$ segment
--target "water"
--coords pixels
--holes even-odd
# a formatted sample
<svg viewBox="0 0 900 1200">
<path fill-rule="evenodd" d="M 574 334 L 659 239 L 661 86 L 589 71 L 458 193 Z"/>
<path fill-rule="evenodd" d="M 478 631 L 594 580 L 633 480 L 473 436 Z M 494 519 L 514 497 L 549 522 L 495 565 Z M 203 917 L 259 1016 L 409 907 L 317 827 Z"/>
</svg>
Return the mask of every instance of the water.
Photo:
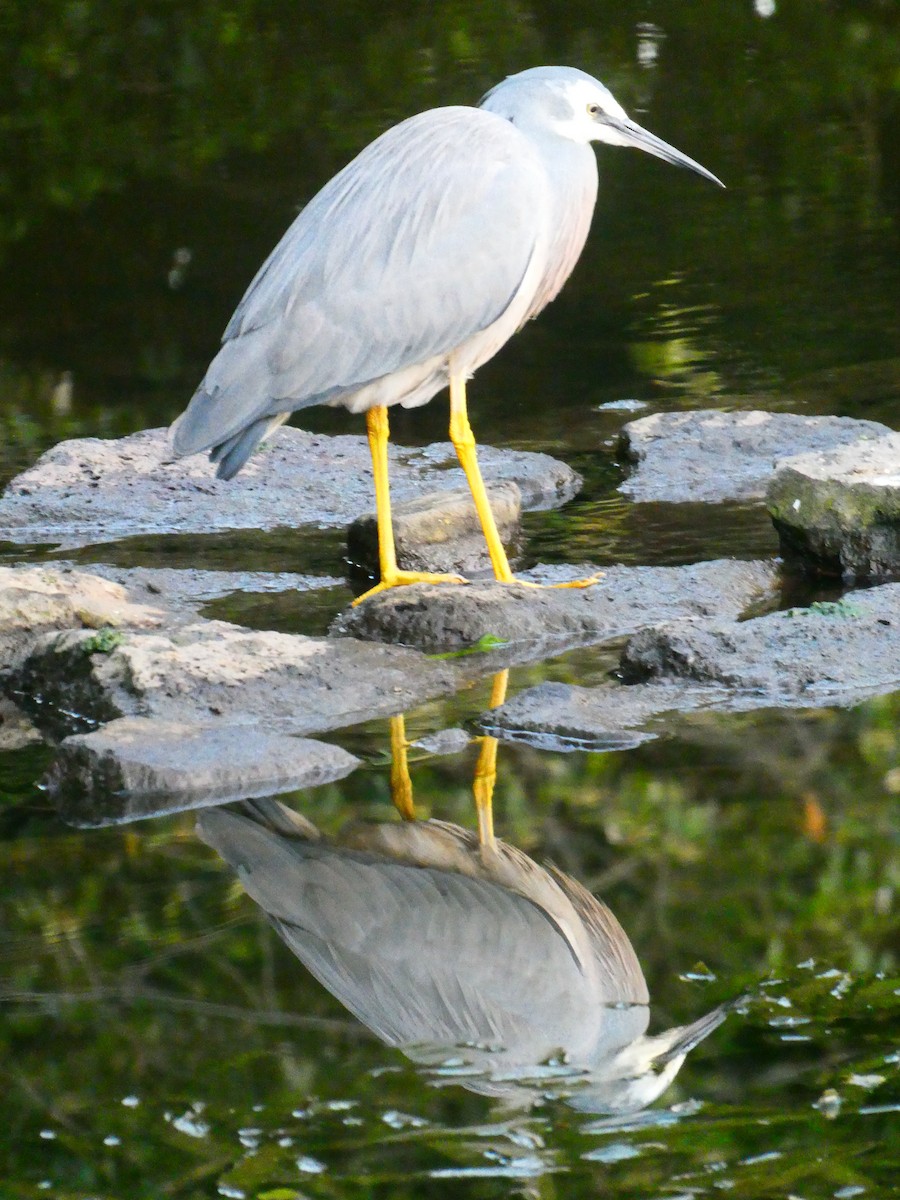
<svg viewBox="0 0 900 1200">
<path fill-rule="evenodd" d="M 451 1065 L 440 1076 L 374 1035 L 303 968 L 218 856 L 195 838 L 193 813 L 98 829 L 75 829 L 36 786 L 53 753 L 39 742 L 0 754 L 0 856 L 5 884 L 0 921 L 1 1196 L 132 1197 L 612 1196 L 877 1197 L 896 1194 L 898 1085 L 897 830 L 900 701 L 894 695 L 847 710 L 684 715 L 643 746 L 601 755 L 500 744 L 493 806 L 497 835 L 539 862 L 550 861 L 607 902 L 633 945 L 650 990 L 653 1033 L 692 1021 L 722 1002 L 747 998 L 689 1057 L 671 1087 L 648 1109 L 623 1115 L 583 1111 L 564 1063 L 521 1098 L 486 1093 Z M 59 4 L 39 30 L 18 2 L 3 13 L 14 58 L 1 73 L 15 132 L 0 154 L 0 478 L 7 479 L 62 436 L 109 435 L 167 422 L 183 407 L 241 290 L 301 201 L 387 122 L 432 103 L 468 102 L 507 70 L 541 61 L 570 61 L 598 73 L 641 120 L 727 180 L 727 193 L 636 154 L 603 153 L 601 204 L 586 255 L 559 301 L 480 372 L 471 392 L 473 423 L 483 441 L 558 454 L 586 475 L 586 491 L 564 511 L 528 517 L 528 561 L 679 563 L 725 555 L 771 557 L 777 543 L 757 506 L 629 505 L 618 492 L 617 430 L 634 415 L 671 408 L 752 407 L 875 418 L 895 427 L 900 383 L 898 35 L 889 8 L 858 5 L 809 14 L 803 5 L 688 6 L 645 0 L 641 4 L 339 7 L 298 17 L 295 5 L 138 15 Z M 79 552 L 76 561 L 297 572 L 344 578 L 339 534 L 135 540 Z M 390 727 L 380 720 L 329 735 L 367 761 L 346 781 L 282 798 L 331 836 L 351 821 L 391 820 Z M 409 766 L 417 813 L 475 829 L 472 782 L 480 746 L 440 756 L 412 749 Z M 321 633 L 350 595 L 341 583 L 326 591 L 226 596 L 204 611 L 265 628 Z M 467 723 L 489 703 L 489 679 L 405 715 L 410 740 Z M 617 663 L 613 647 L 513 669 L 510 693 L 545 679 L 597 684 Z M 445 437 L 446 407 L 440 400 L 395 420 L 396 440 L 414 444 Z M 356 432 L 353 417 L 311 410 L 306 427 Z"/>
</svg>

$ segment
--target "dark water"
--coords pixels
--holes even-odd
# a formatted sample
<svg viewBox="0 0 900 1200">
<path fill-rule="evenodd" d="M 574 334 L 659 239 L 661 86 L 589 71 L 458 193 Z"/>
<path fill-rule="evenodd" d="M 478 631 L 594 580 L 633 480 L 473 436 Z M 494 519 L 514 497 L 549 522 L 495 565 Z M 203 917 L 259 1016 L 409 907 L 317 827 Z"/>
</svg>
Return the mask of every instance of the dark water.
<svg viewBox="0 0 900 1200">
<path fill-rule="evenodd" d="M 567 61 L 598 74 L 641 121 L 725 178 L 726 193 L 642 155 L 601 151 L 602 193 L 588 250 L 560 300 L 481 371 L 471 390 L 473 424 L 483 441 L 556 453 L 585 474 L 586 491 L 564 511 L 529 517 L 529 560 L 678 564 L 716 556 L 769 557 L 777 548 L 765 515 L 755 506 L 629 505 L 614 447 L 628 408 L 758 407 L 874 418 L 896 427 L 900 392 L 900 23 L 892 3 L 766 3 L 362 4 L 119 7 L 85 2 L 3 6 L 0 45 L 0 478 L 6 479 L 63 436 L 116 434 L 170 421 L 189 397 L 244 286 L 299 204 L 385 124 L 431 104 L 472 101 L 505 72 L 543 61 Z M 669 1090 L 643 1113 L 583 1112 L 565 1068 L 520 1092 L 422 1069 L 374 1036 L 299 964 L 215 853 L 195 838 L 193 814 L 85 831 L 51 808 L 37 784 L 53 753 L 40 743 L 0 754 L 0 1079 L 0 1197 L 138 1197 L 612 1196 L 877 1197 L 898 1194 L 898 890 L 899 698 L 893 695 L 849 710 L 682 717 L 641 748 L 599 755 L 499 746 L 494 804 L 497 835 L 539 862 L 550 861 L 608 902 L 634 947 L 650 988 L 653 1033 L 688 1023 L 724 1001 L 747 998 L 690 1056 Z M 337 533 L 300 531 L 295 537 L 142 540 L 83 551 L 78 562 L 302 571 L 343 578 L 342 543 Z M 282 798 L 330 835 L 352 820 L 391 820 L 390 729 L 382 720 L 332 736 L 368 762 L 344 782 Z M 472 787 L 479 746 L 442 757 L 411 751 L 416 812 L 475 829 Z M 235 595 L 208 612 L 264 627 L 319 633 L 350 595 L 339 587 L 309 595 Z M 545 679 L 599 683 L 617 661 L 608 648 L 514 670 L 511 691 Z M 465 722 L 488 704 L 490 681 L 405 716 L 410 740 Z M 442 399 L 395 420 L 397 440 L 421 444 L 446 435 Z M 306 427 L 356 432 L 358 419 L 311 410 Z"/>
</svg>

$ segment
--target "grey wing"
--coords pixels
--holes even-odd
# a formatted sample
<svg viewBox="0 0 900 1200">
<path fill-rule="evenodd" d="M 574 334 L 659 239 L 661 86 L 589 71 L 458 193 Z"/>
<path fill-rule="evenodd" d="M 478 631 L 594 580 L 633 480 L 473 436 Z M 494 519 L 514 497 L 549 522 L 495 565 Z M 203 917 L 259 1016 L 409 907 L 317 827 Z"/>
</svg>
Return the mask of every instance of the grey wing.
<svg viewBox="0 0 900 1200">
<path fill-rule="evenodd" d="M 352 393 L 372 381 L 448 352 L 491 324 L 507 309 L 546 233 L 546 178 L 526 138 L 511 123 L 479 110 L 461 107 L 431 110 L 386 131 L 343 170 L 303 210 L 258 273 L 225 330 L 223 345 L 175 433 L 175 452 L 185 455 L 220 443 L 263 418 Z"/>
<path fill-rule="evenodd" d="M 202 837 L 236 868 L 244 887 L 269 915 L 281 937 L 304 964 L 349 1010 L 390 1045 L 491 1040 L 502 1044 L 519 1061 L 533 1061 L 561 1046 L 593 1040 L 598 1004 L 573 952 L 555 924 L 533 904 L 496 884 L 444 871 L 388 861 L 326 845 L 287 840 L 226 810 L 204 813 L 197 824 Z"/>
</svg>

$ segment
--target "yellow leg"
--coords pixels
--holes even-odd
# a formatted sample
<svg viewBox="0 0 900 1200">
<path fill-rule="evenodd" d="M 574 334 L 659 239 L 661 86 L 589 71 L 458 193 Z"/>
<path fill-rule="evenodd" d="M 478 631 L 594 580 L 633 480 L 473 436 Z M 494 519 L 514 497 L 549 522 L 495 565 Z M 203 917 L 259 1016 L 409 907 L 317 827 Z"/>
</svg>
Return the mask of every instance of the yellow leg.
<svg viewBox="0 0 900 1200">
<path fill-rule="evenodd" d="M 405 722 L 402 714 L 390 718 L 391 764 L 390 784 L 392 799 L 403 820 L 415 820 L 415 813 L 411 780 L 408 765 L 408 743 L 405 733 Z"/>
<path fill-rule="evenodd" d="M 430 583 L 467 583 L 465 579 L 457 575 L 407 571 L 398 569 L 392 523 L 388 473 L 387 447 L 389 432 L 387 407 L 377 406 L 368 410 L 366 416 L 369 445 L 372 458 L 378 530 L 380 582 L 352 602 L 354 606 L 371 596 L 393 587 L 421 582 Z"/>
<path fill-rule="evenodd" d="M 478 818 L 479 834 L 479 841 L 482 854 L 491 854 L 496 852 L 496 843 L 493 824 L 492 801 L 497 771 L 496 767 L 498 744 L 498 739 L 485 735 L 481 740 L 481 748 L 477 762 L 473 784 L 473 790 Z M 494 677 L 489 707 L 494 709 L 505 701 L 509 672 L 507 668 Z"/>
<path fill-rule="evenodd" d="M 499 582 L 520 584 L 533 587 L 544 586 L 517 579 L 512 572 L 495 521 L 477 459 L 475 438 L 467 415 L 465 376 L 451 372 L 450 379 L 450 406 L 451 412 L 449 436 L 467 478 L 484 535 L 495 577 Z M 590 586 L 602 576 L 598 573 L 586 579 L 545 586 L 568 588 L 582 588 Z"/>
</svg>

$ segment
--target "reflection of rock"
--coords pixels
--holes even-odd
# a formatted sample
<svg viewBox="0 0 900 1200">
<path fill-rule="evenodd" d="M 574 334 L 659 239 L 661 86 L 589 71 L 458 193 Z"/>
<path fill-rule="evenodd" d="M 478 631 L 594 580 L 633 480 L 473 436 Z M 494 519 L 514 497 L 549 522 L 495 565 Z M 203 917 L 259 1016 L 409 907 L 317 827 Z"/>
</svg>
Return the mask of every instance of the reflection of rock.
<svg viewBox="0 0 900 1200">
<path fill-rule="evenodd" d="M 775 707 L 808 708 L 852 704 L 900 689 L 900 583 L 852 593 L 838 603 L 822 602 L 805 609 L 790 609 L 739 622 L 721 623 L 672 622 L 640 631 L 627 641 L 620 664 L 628 685 L 608 684 L 592 688 L 550 682 L 522 691 L 502 706 L 478 717 L 479 728 L 498 737 L 556 749 L 617 750 L 637 745 L 665 729 L 673 714 L 703 710 L 729 712 Z"/>
<path fill-rule="evenodd" d="M 827 574 L 868 577 L 900 573 L 900 432 L 876 441 L 863 441 L 831 451 L 796 456 L 785 462 L 770 485 L 767 500 L 785 555 Z"/>
<path fill-rule="evenodd" d="M 39 732 L 30 720 L 10 700 L 0 696 L 0 753 L 19 750 L 28 745 L 42 740 Z"/>
<path fill-rule="evenodd" d="M 594 586 L 583 589 L 552 589 L 478 582 L 465 586 L 444 585 L 397 589 L 379 595 L 340 615 L 331 631 L 384 642 L 398 642 L 428 650 L 454 650 L 470 646 L 489 636 L 520 646 L 534 648 L 529 657 L 538 657 L 540 649 L 612 640 L 661 621 L 683 618 L 738 617 L 748 606 L 772 599 L 777 584 L 774 570 L 769 564 L 726 560 L 679 567 L 611 567 Z"/>
<path fill-rule="evenodd" d="M 466 490 L 430 494 L 393 507 L 392 514 L 398 564 L 403 570 L 469 574 L 484 573 L 491 574 L 491 565 L 482 529 L 470 492 Z M 512 482 L 491 484 L 488 488 L 490 502 L 502 541 L 508 546 L 520 533 L 521 497 L 519 487 Z M 377 578 L 379 570 L 377 523 L 374 513 L 353 522 L 348 531 L 348 555 L 351 562 L 368 570 Z"/>
<path fill-rule="evenodd" d="M 692 1025 L 647 1038 L 649 1013 L 646 983 L 628 938 L 608 908 L 562 872 L 540 867 L 509 844 L 480 849 L 476 837 L 458 827 L 435 821 L 356 827 L 335 844 L 325 841 L 307 821 L 275 801 L 241 805 L 240 813 L 208 809 L 198 820 L 198 832 L 235 870 L 248 893 L 264 910 L 287 945 L 332 993 L 387 1044 L 402 1048 L 417 1061 L 474 1090 L 526 1104 L 555 1086 L 584 1110 L 629 1113 L 650 1104 L 669 1085 L 690 1050 L 725 1018 L 721 1007 Z"/>
<path fill-rule="evenodd" d="M 838 417 L 810 417 L 773 412 L 704 410 L 700 411 L 657 413 L 627 424 L 622 431 L 622 453 L 638 465 L 620 489 L 635 501 L 662 501 L 677 502 L 763 499 L 768 483 L 780 464 L 791 456 L 890 438 L 891 430 L 875 422 Z"/>
<path fill-rule="evenodd" d="M 215 479 L 214 468 L 203 454 L 172 462 L 165 429 L 146 430 L 120 439 L 78 439 L 58 444 L 11 482 L 0 500 L 0 539 L 21 543 L 59 542 L 71 547 L 101 543 L 141 533 L 206 533 L 229 529 L 270 530 L 280 526 L 342 526 L 371 509 L 373 501 L 371 462 L 366 437 L 313 435 L 295 428 L 282 428 L 252 457 L 237 479 L 227 482 Z M 579 490 L 581 480 L 573 470 L 546 455 L 479 447 L 480 460 L 486 481 L 512 481 L 520 485 L 525 508 L 546 508 L 565 502 Z M 416 449 L 389 447 L 393 499 L 398 502 L 429 492 L 453 490 L 466 485 L 450 443 Z"/>
<path fill-rule="evenodd" d="M 393 713 L 428 698 L 452 691 L 457 679 L 452 665 L 428 659 L 414 650 L 341 639 L 320 639 L 244 628 L 217 621 L 200 621 L 165 632 L 133 630 L 45 634 L 24 662 L 5 681 L 6 690 L 38 724 L 58 736 L 126 715 L 151 716 L 174 722 L 254 723 L 281 733 L 311 733 L 348 725 L 379 715 Z"/>
<path fill-rule="evenodd" d="M 121 718 L 96 731 L 66 738 L 45 780 L 50 792 L 60 797 L 63 818 L 80 827 L 129 821 L 192 807 L 316 786 L 345 777 L 359 764 L 356 758 L 339 747 L 308 739 L 275 735 L 249 726 L 201 726 L 143 718 Z"/>
</svg>

